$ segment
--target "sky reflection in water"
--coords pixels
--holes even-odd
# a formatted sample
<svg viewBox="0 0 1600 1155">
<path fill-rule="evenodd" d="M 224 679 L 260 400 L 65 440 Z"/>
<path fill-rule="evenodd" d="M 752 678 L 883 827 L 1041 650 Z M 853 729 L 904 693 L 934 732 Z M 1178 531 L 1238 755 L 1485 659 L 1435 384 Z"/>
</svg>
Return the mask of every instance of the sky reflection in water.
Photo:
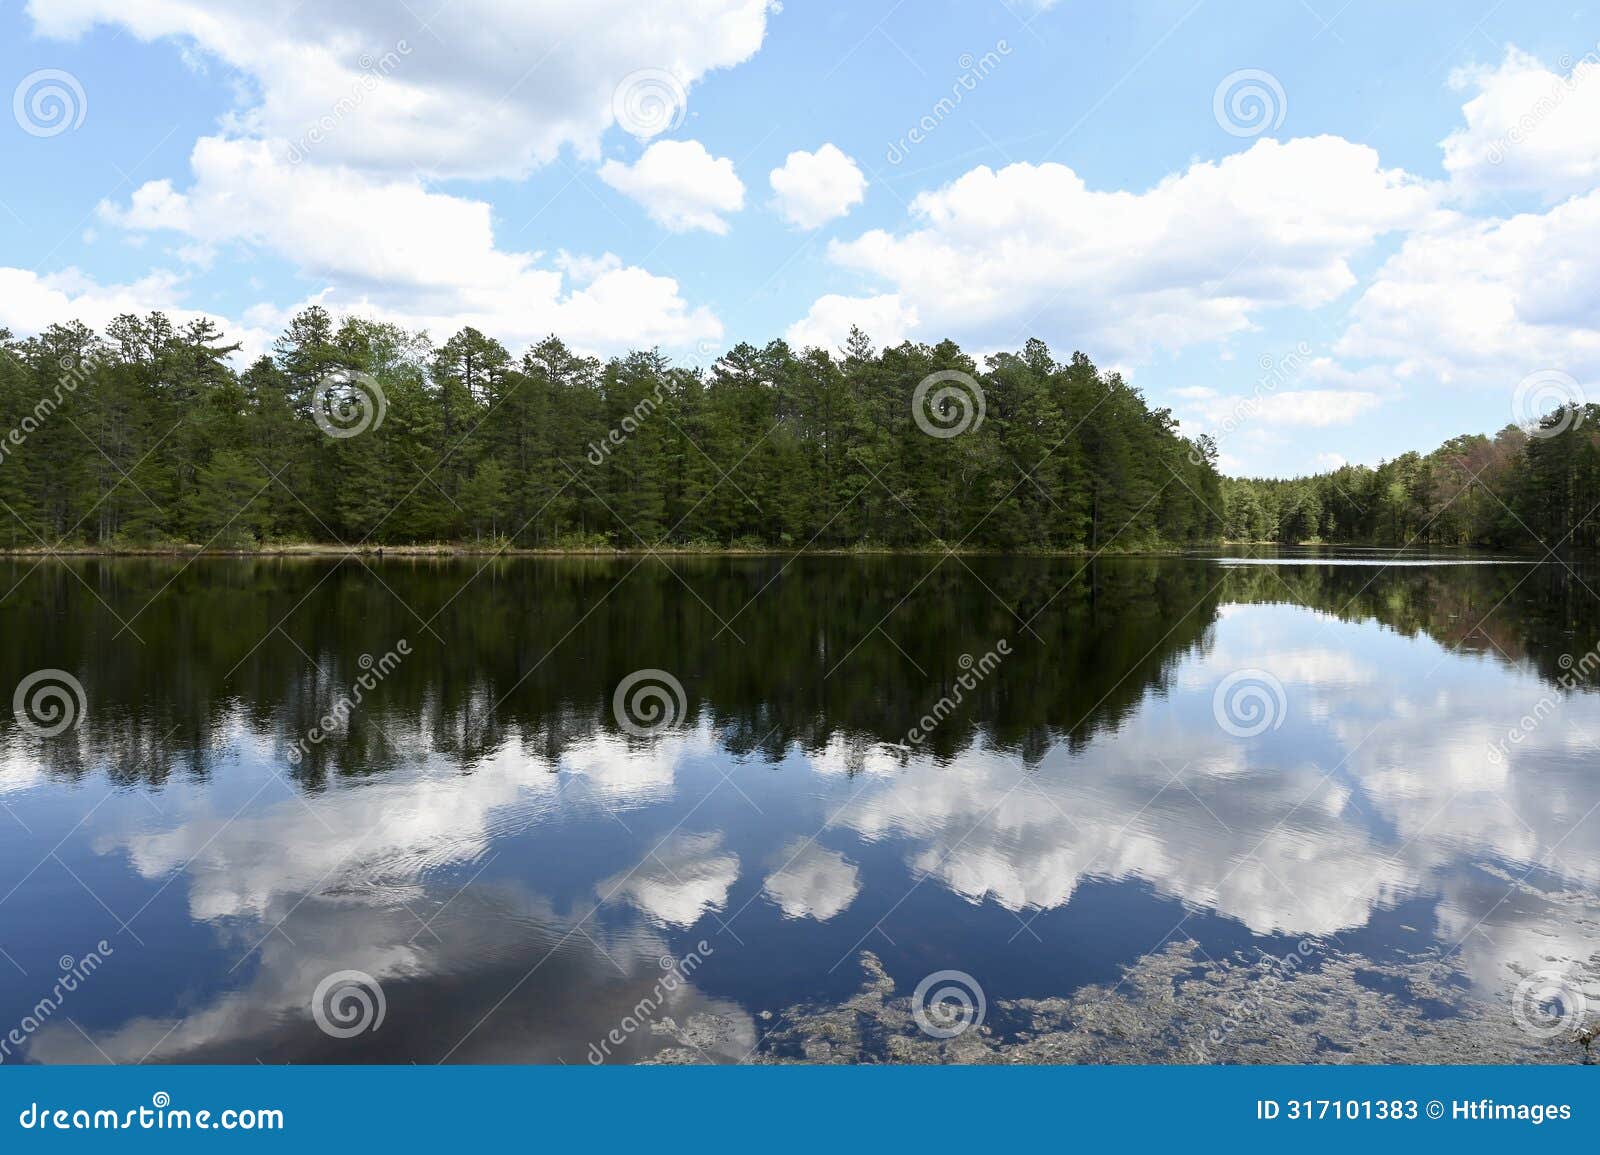
<svg viewBox="0 0 1600 1155">
<path fill-rule="evenodd" d="M 1251 948 L 1445 956 L 1476 989 L 1501 993 L 1526 973 L 1590 960 L 1600 899 L 1600 704 L 1581 658 L 1597 640 L 1596 605 L 1564 566 L 1242 567 L 1198 559 L 948 561 L 923 558 L 649 562 L 387 564 L 379 579 L 355 563 L 203 562 L 172 579 L 176 563 L 96 562 L 6 573 L 4 686 L 49 665 L 81 679 L 88 705 L 76 730 L 39 740 L 7 720 L 0 732 L 0 1027 L 23 1020 L 56 978 L 58 961 L 110 944 L 106 963 L 9 1061 L 589 1061 L 590 1049 L 702 941 L 706 956 L 661 1012 L 680 1024 L 707 1015 L 722 1025 L 696 1042 L 708 1059 L 739 1060 L 759 1045 L 766 1011 L 850 997 L 870 949 L 904 992 L 940 968 L 968 971 L 993 999 L 1054 996 L 1106 981 L 1162 943 L 1189 937 L 1211 958 Z M 337 970 L 363 970 L 383 985 L 382 1029 L 344 1040 L 317 1029 L 309 1004 L 319 981 Z M 677 727 L 643 740 L 616 725 L 610 696 L 630 671 L 668 669 L 686 689 Z M 414 651 L 331 736 L 295 766 L 285 754 L 364 667 L 402 636 Z M 1002 637 L 1012 651 L 919 746 L 895 744 Z M 1218 723 L 1218 689 L 1241 672 L 1265 687 L 1268 724 L 1257 734 Z M 646 1058 L 665 1038 L 646 1026 L 607 1050 L 613 1060 Z M 143 644 L 115 631 L 135 611 Z"/>
</svg>

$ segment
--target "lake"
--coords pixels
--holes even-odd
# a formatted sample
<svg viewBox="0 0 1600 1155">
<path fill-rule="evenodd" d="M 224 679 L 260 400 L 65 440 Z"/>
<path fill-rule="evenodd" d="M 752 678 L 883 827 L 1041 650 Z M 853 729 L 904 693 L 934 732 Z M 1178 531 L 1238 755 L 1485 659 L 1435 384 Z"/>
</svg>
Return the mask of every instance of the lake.
<svg viewBox="0 0 1600 1155">
<path fill-rule="evenodd" d="M 43 1062 L 1413 1061 L 1583 1061 L 1575 1034 L 1600 1006 L 1600 576 L 1594 566 L 1356 551 L 1248 558 L 787 557 L 395 560 L 0 560 L 0 691 L 15 695 L 0 731 L 0 1059 Z"/>
</svg>

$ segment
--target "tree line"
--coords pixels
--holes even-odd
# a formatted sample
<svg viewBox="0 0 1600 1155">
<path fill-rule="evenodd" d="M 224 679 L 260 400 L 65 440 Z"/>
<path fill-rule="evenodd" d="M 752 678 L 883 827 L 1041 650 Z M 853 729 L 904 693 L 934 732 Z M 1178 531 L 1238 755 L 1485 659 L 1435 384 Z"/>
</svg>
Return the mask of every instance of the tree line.
<svg viewBox="0 0 1600 1155">
<path fill-rule="evenodd" d="M 118 316 L 101 335 L 74 321 L 23 340 L 0 328 L 0 549 L 157 547 L 178 544 L 233 548 L 314 542 L 375 546 L 475 542 L 530 548 L 758 547 L 811 548 L 958 546 L 999 550 L 1136 550 L 1229 540 L 1600 549 L 1600 406 L 1572 407 L 1547 415 L 1537 427 L 1457 437 L 1435 451 L 1293 479 L 1221 478 L 1210 437 L 1185 438 L 1171 414 L 1080 352 L 1061 362 L 1038 339 L 978 364 L 951 341 L 877 348 L 857 329 L 841 351 L 739 344 L 708 365 L 676 365 L 655 349 L 602 360 L 576 352 L 552 335 L 518 357 L 471 326 L 436 345 L 427 334 L 312 307 L 295 316 L 267 354 L 239 372 L 230 363 L 237 349 L 209 319 L 178 326 L 161 313 Z"/>
<path fill-rule="evenodd" d="M 1600 542 L 1600 406 L 1570 404 L 1544 415 L 1530 430 L 1512 424 L 1493 436 L 1463 434 L 1427 454 L 1407 452 L 1375 468 L 1349 464 L 1325 473 L 1293 479 L 1232 478 L 1222 481 L 1224 533 L 1232 541 L 1296 543 L 1313 541 L 1381 545 L 1465 545 L 1517 550 L 1594 551 Z"/>
<path fill-rule="evenodd" d="M 1008 550 L 1132 549 L 1215 540 L 1221 535 L 1222 490 L 1209 440 L 1184 438 L 1169 410 L 1150 406 L 1136 388 L 1077 353 L 1060 363 L 1040 340 L 977 363 L 951 342 L 877 349 L 857 330 L 840 352 L 740 343 L 708 366 L 676 365 L 655 349 L 599 361 L 549 336 L 519 357 L 470 326 L 436 345 L 426 334 L 312 307 L 295 316 L 270 351 L 239 372 L 229 362 L 238 348 L 208 319 L 179 326 L 160 313 L 118 316 L 100 335 L 80 323 L 57 324 L 25 340 L 0 331 L 0 548 L 129 547 L 182 543 L 234 548 L 300 542 L 382 545 L 488 541 L 529 548 L 697 546 L 810 548 L 948 546 Z"/>
</svg>

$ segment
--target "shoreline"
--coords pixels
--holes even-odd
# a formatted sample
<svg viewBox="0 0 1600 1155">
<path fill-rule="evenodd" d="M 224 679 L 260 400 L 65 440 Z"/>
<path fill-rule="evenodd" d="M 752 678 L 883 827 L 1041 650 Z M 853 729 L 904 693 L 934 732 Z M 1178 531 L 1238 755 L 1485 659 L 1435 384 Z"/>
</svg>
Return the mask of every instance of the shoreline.
<svg viewBox="0 0 1600 1155">
<path fill-rule="evenodd" d="M 347 546 L 313 543 L 267 545 L 249 549 L 204 548 L 196 545 L 40 548 L 0 548 L 0 558 L 120 558 L 215 557 L 220 558 L 299 557 L 426 558 L 481 557 L 621 558 L 628 557 L 763 557 L 826 556 L 841 557 L 946 556 L 1055 557 L 1124 556 L 1178 556 L 1191 551 L 1222 547 L 1223 542 L 1184 547 L 1100 550 L 1076 549 L 1013 551 L 938 546 L 894 547 L 842 547 L 818 548 L 686 546 L 635 547 L 494 547 L 469 543 L 397 546 Z"/>
<path fill-rule="evenodd" d="M 366 559 L 484 557 L 605 558 L 648 557 L 886 557 L 949 556 L 1031 558 L 1145 557 L 1179 557 L 1222 548 L 1255 548 L 1281 550 L 1324 549 L 1391 553 L 1422 552 L 1470 553 L 1513 560 L 1522 554 L 1469 545 L 1390 546 L 1334 542 L 1281 543 L 1221 540 L 1182 546 L 1153 546 L 1133 548 L 1028 550 L 950 547 L 934 544 L 920 546 L 760 547 L 696 545 L 645 547 L 569 546 L 519 547 L 464 543 L 386 546 L 321 543 L 273 543 L 250 548 L 221 548 L 187 544 L 0 548 L 0 558 L 29 559 L 128 558 L 269 558 L 278 557 L 337 558 L 358 557 Z"/>
</svg>

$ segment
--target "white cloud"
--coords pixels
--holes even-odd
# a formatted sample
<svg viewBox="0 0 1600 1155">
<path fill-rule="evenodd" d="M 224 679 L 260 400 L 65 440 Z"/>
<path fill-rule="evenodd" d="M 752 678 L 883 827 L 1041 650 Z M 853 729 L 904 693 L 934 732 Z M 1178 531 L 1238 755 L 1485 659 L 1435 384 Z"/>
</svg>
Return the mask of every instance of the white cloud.
<svg viewBox="0 0 1600 1155">
<path fill-rule="evenodd" d="M 632 166 L 611 159 L 597 172 L 602 181 L 644 206 L 651 219 L 672 231 L 704 230 L 721 235 L 729 230 L 723 215 L 743 208 L 745 190 L 730 159 L 713 157 L 700 142 L 664 140 L 651 144 Z"/>
<path fill-rule="evenodd" d="M 630 0 L 459 0 L 429 7 L 426 27 L 406 5 L 373 4 L 360 0 L 48 0 L 30 0 L 28 10 L 40 34 L 75 37 L 98 23 L 126 29 L 142 40 L 168 38 L 222 61 L 249 78 L 259 99 L 227 119 L 229 129 L 296 145 L 316 161 L 398 173 L 475 177 L 520 177 L 569 146 L 588 159 L 598 158 L 600 137 L 613 123 L 617 89 L 642 70 L 673 76 L 680 96 L 709 72 L 743 63 L 759 49 L 765 34 L 769 0 L 710 0 L 653 8 L 646 17 Z"/>
<path fill-rule="evenodd" d="M 630 902 L 656 923 L 683 928 L 690 927 L 708 912 L 725 908 L 728 893 L 738 876 L 740 863 L 736 855 L 723 849 L 721 833 L 677 834 L 656 847 L 645 862 L 624 874 L 599 883 L 595 890 L 602 902 L 617 896 Z"/>
<path fill-rule="evenodd" d="M 796 349 L 816 347 L 833 352 L 842 347 L 853 325 L 862 329 L 879 348 L 896 346 L 906 340 L 919 321 L 916 309 L 903 304 L 900 294 L 887 294 L 871 297 L 857 297 L 829 294 L 815 300 L 805 317 L 788 328 L 784 338 Z"/>
<path fill-rule="evenodd" d="M 120 314 L 142 315 L 159 310 L 179 325 L 204 316 L 212 317 L 231 339 L 244 344 L 237 358 L 243 364 L 267 351 L 275 334 L 248 321 L 242 325 L 212 312 L 203 312 L 184 305 L 186 283 L 182 274 L 160 269 L 128 284 L 103 284 L 74 267 L 48 276 L 16 267 L 0 267 L 0 326 L 23 336 L 37 334 L 51 324 L 77 320 L 102 333 L 107 323 Z"/>
<path fill-rule="evenodd" d="M 770 172 L 769 182 L 776 196 L 776 207 L 787 222 L 803 229 L 813 229 L 847 214 L 853 206 L 862 202 L 867 182 L 856 162 L 831 143 L 825 143 L 815 152 L 796 151 L 789 153 L 783 166 Z"/>
<path fill-rule="evenodd" d="M 1444 166 L 1457 188 L 1466 193 L 1522 191 L 1538 193 L 1550 202 L 1600 185 L 1600 60 L 1592 57 L 1577 61 L 1564 75 L 1551 70 L 1532 56 L 1509 46 L 1500 66 L 1461 69 L 1451 75 L 1452 87 L 1475 92 L 1462 108 L 1465 126 L 1454 131 L 1442 142 Z"/>
<path fill-rule="evenodd" d="M 1349 262 L 1384 233 L 1411 225 L 1428 211 L 1437 193 L 1401 171 L 1382 169 L 1376 151 L 1332 136 L 1279 142 L 1268 138 L 1217 162 L 1199 162 L 1142 193 L 1090 190 L 1073 170 L 1060 164 L 1012 164 L 996 172 L 983 165 L 912 202 L 916 228 L 899 234 L 879 229 L 829 247 L 837 264 L 873 275 L 892 286 L 900 316 L 917 315 L 917 336 L 935 340 L 948 336 L 979 346 L 1011 346 L 1031 335 L 1094 349 L 1102 360 L 1147 357 L 1157 346 L 1178 349 L 1254 327 L 1260 314 L 1276 306 L 1316 307 L 1334 300 L 1357 283 Z"/>
<path fill-rule="evenodd" d="M 1386 261 L 1352 309 L 1350 325 L 1334 348 L 1342 356 L 1385 360 L 1400 380 L 1419 379 L 1452 386 L 1503 390 L 1509 398 L 1517 381 L 1539 369 L 1560 369 L 1587 385 L 1600 381 L 1600 268 L 1587 256 L 1600 247 L 1600 192 L 1573 198 L 1543 213 L 1528 213 L 1492 221 L 1448 213 L 1408 237 L 1398 252 Z"/>
<path fill-rule="evenodd" d="M 61 323 L 77 318 L 97 329 L 121 312 L 141 313 L 173 305 L 178 297 L 179 278 L 171 272 L 159 272 L 125 285 L 102 285 L 74 267 L 49 276 L 16 267 L 0 267 L 0 325 L 20 334 L 35 334 L 52 323 Z"/>
<path fill-rule="evenodd" d="M 327 286 L 315 299 L 332 310 L 357 312 L 445 335 L 469 323 L 516 347 L 555 331 L 580 348 L 612 352 L 632 345 L 678 347 L 721 336 L 721 323 L 705 308 L 692 308 L 680 295 L 677 281 L 613 259 L 581 263 L 570 283 L 560 269 L 540 268 L 532 254 L 497 248 L 489 203 L 430 191 L 417 178 L 381 178 L 346 169 L 291 163 L 282 149 L 266 142 L 208 137 L 197 142 L 192 155 L 193 184 L 183 192 L 164 179 L 139 187 L 125 206 L 102 204 L 101 218 L 129 229 L 174 231 L 205 247 L 241 243 L 269 250 L 298 265 L 300 273 Z"/>
<path fill-rule="evenodd" d="M 777 904 L 786 918 L 796 919 L 808 917 L 825 922 L 846 909 L 858 895 L 861 888 L 858 868 L 837 852 L 819 846 L 808 839 L 791 842 L 780 851 L 778 857 L 781 864 L 764 882 L 763 892 Z"/>
<path fill-rule="evenodd" d="M 1200 431 L 1230 430 L 1236 426 L 1249 422 L 1270 426 L 1324 427 L 1349 423 L 1382 404 L 1383 398 L 1371 392 L 1343 390 L 1300 389 L 1244 395 L 1212 397 L 1191 405 L 1189 410 L 1198 417 Z"/>
</svg>

